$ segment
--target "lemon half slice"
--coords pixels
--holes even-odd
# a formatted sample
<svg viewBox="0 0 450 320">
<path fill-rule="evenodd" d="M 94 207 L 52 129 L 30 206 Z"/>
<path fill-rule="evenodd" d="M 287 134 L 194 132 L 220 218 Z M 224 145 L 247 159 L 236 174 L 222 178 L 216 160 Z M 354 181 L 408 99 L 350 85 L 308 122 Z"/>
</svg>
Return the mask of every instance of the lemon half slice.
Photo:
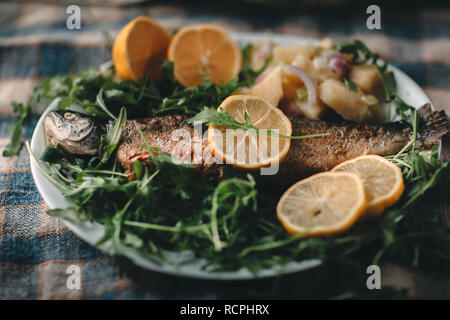
<svg viewBox="0 0 450 320">
<path fill-rule="evenodd" d="M 348 229 L 360 216 L 366 210 L 366 197 L 362 180 L 357 174 L 346 172 L 326 172 L 316 174 L 300 181 L 291 186 L 282 196 L 277 205 L 277 216 L 287 231 L 293 234 L 316 235 L 323 235 L 336 233 Z"/>
<path fill-rule="evenodd" d="M 368 215 L 375 215 L 379 214 L 399 200 L 404 190 L 404 185 L 402 173 L 400 169 L 396 165 L 382 157 L 377 155 L 364 155 L 345 162 L 335 167 L 332 171 L 340 171 L 351 172 L 359 175 L 363 181 L 367 199 L 367 208 L 366 210 Z"/>
</svg>

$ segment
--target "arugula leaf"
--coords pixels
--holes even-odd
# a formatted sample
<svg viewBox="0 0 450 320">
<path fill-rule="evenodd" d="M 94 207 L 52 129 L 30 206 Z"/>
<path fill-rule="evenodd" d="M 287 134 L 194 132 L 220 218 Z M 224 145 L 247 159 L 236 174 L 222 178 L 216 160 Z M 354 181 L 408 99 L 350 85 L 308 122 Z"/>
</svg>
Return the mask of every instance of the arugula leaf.
<svg viewBox="0 0 450 320">
<path fill-rule="evenodd" d="M 91 220 L 91 217 L 84 212 L 78 207 L 68 207 L 70 208 L 62 209 L 51 209 L 47 211 L 47 214 L 54 217 L 58 217 L 79 224 Z"/>
<path fill-rule="evenodd" d="M 100 89 L 100 90 L 96 97 L 96 103 L 101 109 L 105 113 L 110 117 L 115 120 L 116 120 L 116 117 L 112 114 L 111 113 L 106 106 L 103 99 L 103 89 Z"/>
<path fill-rule="evenodd" d="M 133 165 L 133 169 L 135 176 L 136 174 L 136 179 L 140 180 L 142 177 L 144 168 L 142 162 L 140 161 L 136 161 Z"/>
<path fill-rule="evenodd" d="M 418 110 L 412 106 L 408 104 L 402 99 L 398 96 L 396 94 L 393 100 L 395 104 L 395 110 L 396 114 L 400 116 L 403 120 L 412 124 L 414 123 L 413 114 Z"/>
<path fill-rule="evenodd" d="M 98 168 L 105 164 L 110 158 L 119 143 L 121 134 L 124 127 L 126 123 L 127 117 L 127 113 L 125 107 L 120 110 L 119 116 L 115 120 L 113 125 L 111 129 L 101 137 L 100 145 L 99 150 L 99 163 L 96 168 Z"/>
<path fill-rule="evenodd" d="M 243 130 L 250 131 L 256 135 L 265 135 L 283 138 L 292 139 L 301 139 L 321 137 L 330 135 L 330 133 L 322 133 L 309 135 L 297 136 L 287 136 L 276 132 L 270 128 L 268 129 L 260 129 L 255 127 L 252 123 L 250 117 L 246 112 L 244 115 L 245 122 L 241 123 L 234 119 L 227 111 L 222 108 L 218 111 L 213 108 L 205 108 L 193 117 L 184 121 L 192 125 L 196 123 L 200 123 L 208 125 L 217 126 L 225 126 L 231 129 L 236 130 Z"/>
<path fill-rule="evenodd" d="M 230 127 L 232 129 L 244 129 L 242 130 L 256 129 L 251 123 L 247 114 L 245 123 L 241 123 L 234 119 L 227 111 L 222 108 L 221 107 L 219 111 L 214 108 L 210 108 L 204 107 L 204 109 L 193 117 L 184 121 L 192 125 L 196 123 L 200 123 L 209 125 Z"/>
<path fill-rule="evenodd" d="M 52 144 L 48 144 L 42 153 L 40 157 L 40 160 L 45 162 L 52 163 L 57 163 L 64 158 L 64 156 L 59 149 L 55 148 Z"/>
<path fill-rule="evenodd" d="M 34 89 L 32 94 L 25 104 L 19 103 L 13 103 L 13 111 L 18 114 L 18 119 L 13 128 L 11 137 L 10 141 L 6 146 L 3 152 L 2 156 L 9 157 L 18 154 L 23 144 L 21 139 L 22 135 L 22 129 L 23 125 L 27 122 L 31 114 L 32 109 L 33 105 L 40 102 L 44 98 L 48 99 L 48 100 L 56 97 L 55 94 L 59 94 L 64 86 L 59 87 L 55 85 L 55 89 L 51 87 L 50 84 L 54 85 L 59 82 L 59 78 L 52 81 L 47 81 L 43 83 L 39 86 Z"/>
<path fill-rule="evenodd" d="M 381 68 L 377 66 L 378 71 L 382 80 L 385 92 L 385 98 L 387 102 L 392 101 L 393 98 L 397 97 L 396 91 L 396 83 L 394 75 L 395 74 L 391 71 L 387 71 L 386 68 Z"/>
<path fill-rule="evenodd" d="M 13 155 L 18 154 L 22 146 L 21 136 L 22 134 L 22 127 L 24 123 L 28 118 L 31 113 L 31 104 L 27 104 L 25 107 L 23 104 L 14 104 L 14 111 L 19 113 L 19 117 L 18 121 L 14 125 L 12 133 L 10 142 L 6 146 L 4 150 L 2 155 L 5 157 L 9 157 Z"/>
</svg>

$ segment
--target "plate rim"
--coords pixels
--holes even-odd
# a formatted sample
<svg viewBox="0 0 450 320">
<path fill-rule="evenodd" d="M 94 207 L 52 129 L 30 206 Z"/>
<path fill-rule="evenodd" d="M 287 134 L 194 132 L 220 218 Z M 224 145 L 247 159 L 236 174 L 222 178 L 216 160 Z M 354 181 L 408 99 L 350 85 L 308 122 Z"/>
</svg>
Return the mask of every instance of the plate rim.
<svg viewBox="0 0 450 320">
<path fill-rule="evenodd" d="M 311 259 L 298 262 L 296 261 L 290 262 L 285 265 L 279 265 L 268 269 L 264 269 L 255 274 L 244 268 L 231 272 L 211 272 L 203 269 L 195 270 L 190 270 L 184 265 L 168 268 L 167 264 L 159 265 L 145 258 L 134 248 L 122 246 L 121 248 L 122 254 L 126 256 L 130 259 L 137 265 L 143 268 L 151 271 L 184 278 L 218 280 L 246 280 L 267 278 L 305 271 L 320 266 L 323 262 L 318 259 Z M 308 43 L 317 43 L 319 39 L 294 35 L 289 35 L 276 33 L 250 32 L 230 32 L 233 38 L 239 42 L 245 42 L 272 41 L 278 44 L 284 45 L 288 45 Z M 109 241 L 97 247 L 96 243 L 104 233 L 99 234 L 99 227 L 103 229 L 103 225 L 96 223 L 86 222 L 81 225 L 76 224 L 63 218 L 60 218 L 69 229 L 91 245 L 105 253 L 110 255 L 111 251 L 109 247 L 110 243 Z M 40 194 L 50 209 L 55 208 L 55 199 L 50 196 L 51 192 L 46 191 L 50 185 L 57 190 L 55 186 L 48 181 L 37 168 L 30 154 L 30 166 L 33 179 Z M 398 84 L 400 83 L 414 91 L 414 95 L 419 96 L 419 100 L 424 101 L 419 106 L 425 103 L 429 103 L 433 106 L 425 91 L 412 79 L 401 70 L 390 64 L 388 68 L 394 72 Z M 40 117 L 33 132 L 31 143 L 31 149 L 35 155 L 39 146 L 39 135 L 43 135 L 42 125 L 45 115 L 57 105 L 59 98 L 55 98 L 48 106 Z M 197 265 L 202 263 L 203 259 L 195 259 Z M 174 253 L 178 256 L 184 254 L 182 253 Z"/>
</svg>

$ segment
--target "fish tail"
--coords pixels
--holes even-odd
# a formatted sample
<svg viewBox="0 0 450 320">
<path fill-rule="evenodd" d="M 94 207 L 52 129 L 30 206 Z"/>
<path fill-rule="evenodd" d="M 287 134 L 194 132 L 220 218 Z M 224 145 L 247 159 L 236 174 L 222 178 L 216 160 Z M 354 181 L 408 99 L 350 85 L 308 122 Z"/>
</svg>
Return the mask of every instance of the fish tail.
<svg viewBox="0 0 450 320">
<path fill-rule="evenodd" d="M 435 145 L 439 145 L 441 139 L 448 131 L 448 120 L 445 111 L 434 111 L 431 109 L 431 105 L 428 103 L 418 109 L 419 121 L 417 147 L 424 147 L 425 149 L 429 149 Z"/>
</svg>

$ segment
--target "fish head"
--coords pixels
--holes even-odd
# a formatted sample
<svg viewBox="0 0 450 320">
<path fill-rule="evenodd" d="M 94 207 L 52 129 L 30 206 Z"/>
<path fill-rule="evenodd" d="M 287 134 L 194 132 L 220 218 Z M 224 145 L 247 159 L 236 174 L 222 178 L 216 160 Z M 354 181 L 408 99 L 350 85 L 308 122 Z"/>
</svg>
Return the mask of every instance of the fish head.
<svg viewBox="0 0 450 320">
<path fill-rule="evenodd" d="M 69 153 L 79 155 L 94 155 L 98 152 L 98 148 L 100 143 L 101 129 L 96 121 L 93 117 L 72 111 L 60 110 L 49 112 L 44 120 L 44 126 L 49 142 L 55 146 L 59 146 Z"/>
</svg>

